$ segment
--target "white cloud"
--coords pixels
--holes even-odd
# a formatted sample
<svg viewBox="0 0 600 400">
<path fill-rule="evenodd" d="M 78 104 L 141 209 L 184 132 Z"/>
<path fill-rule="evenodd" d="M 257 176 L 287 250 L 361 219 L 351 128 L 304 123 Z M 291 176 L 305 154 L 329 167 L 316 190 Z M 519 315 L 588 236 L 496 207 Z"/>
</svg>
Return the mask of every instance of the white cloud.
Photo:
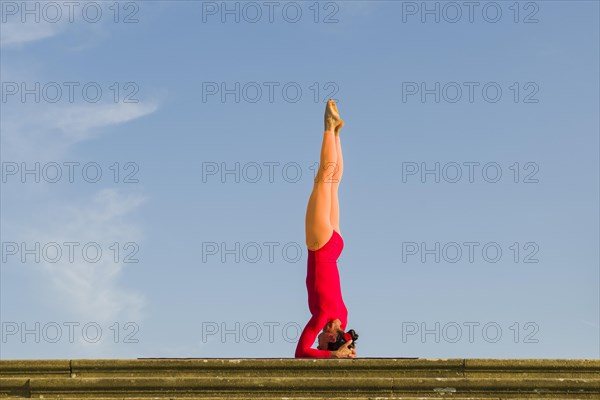
<svg viewBox="0 0 600 400">
<path fill-rule="evenodd" d="M 33 159 L 40 161 L 53 159 L 54 160 L 64 157 L 72 145 L 98 136 L 103 128 L 128 122 L 155 112 L 159 108 L 155 102 L 141 103 L 123 103 L 68 105 L 57 105 L 43 108 L 43 111 L 36 111 L 34 107 L 20 107 L 3 112 L 2 155 L 14 160 Z M 40 105 L 36 104 L 38 110 Z"/>
<path fill-rule="evenodd" d="M 74 142 L 87 139 L 91 136 L 93 128 L 108 126 L 126 122 L 154 112 L 158 107 L 154 104 L 132 103 L 119 103 L 117 104 L 106 104 L 98 105 L 90 104 L 59 108 L 59 110 L 47 111 L 43 117 L 46 123 L 61 130 L 65 138 Z"/>
<path fill-rule="evenodd" d="M 33 21 L 23 23 L 19 21 L 9 21 L 11 22 L 2 23 L 0 29 L 1 33 L 0 38 L 0 47 L 17 47 L 36 41 L 52 37 L 60 33 L 63 29 L 63 25 L 54 23 L 44 22 L 42 21 L 38 23 Z"/>
<path fill-rule="evenodd" d="M 69 30 L 77 29 L 78 40 L 83 40 L 83 44 L 74 47 L 86 47 L 85 42 L 90 40 L 83 34 L 87 31 L 97 35 L 106 35 L 106 29 L 105 25 L 111 22 L 111 9 L 112 3 L 106 3 L 88 0 L 68 4 L 61 2 L 31 2 L 27 4 L 23 2 L 4 2 L 2 9 L 3 18 L 7 21 L 0 24 L 0 47 L 5 49 L 12 48 L 21 48 L 33 42 L 51 38 Z M 94 6 L 90 12 L 91 18 L 95 20 L 96 7 L 100 6 L 99 11 L 103 17 L 93 23 L 84 17 L 83 11 L 85 3 L 93 3 Z"/>
<path fill-rule="evenodd" d="M 44 221 L 37 220 L 35 226 L 28 225 L 27 232 L 21 232 L 18 236 L 32 247 L 32 243 L 39 242 L 40 246 L 53 242 L 59 244 L 63 253 L 58 262 L 50 262 L 48 258 L 42 256 L 40 265 L 51 296 L 71 315 L 76 315 L 83 321 L 92 321 L 102 324 L 123 320 L 140 321 L 145 300 L 139 292 L 119 287 L 118 280 L 124 268 L 134 268 L 140 264 L 123 262 L 125 255 L 133 252 L 122 250 L 126 242 L 137 243 L 140 252 L 132 257 L 140 259 L 142 234 L 140 229 L 128 219 L 130 213 L 135 212 L 146 200 L 141 194 L 123 194 L 115 189 L 104 189 L 95 193 L 90 201 L 68 203 L 52 212 Z M 82 255 L 82 247 L 88 243 L 97 243 L 103 252 L 98 262 L 86 261 Z M 65 242 L 76 242 L 80 244 L 75 247 L 73 263 L 69 258 Z M 109 247 L 113 243 L 118 243 L 119 251 L 118 260 L 113 259 L 115 254 Z M 91 257 L 95 256 L 95 251 L 90 251 Z"/>
<path fill-rule="evenodd" d="M 141 322 L 146 299 L 141 291 L 124 285 L 123 274 L 126 268 L 140 268 L 138 263 L 125 263 L 123 259 L 133 248 L 123 249 L 124 244 L 130 242 L 138 246 L 140 252 L 132 257 L 140 258 L 143 251 L 141 228 L 133 221 L 131 214 L 137 211 L 147 199 L 138 193 L 109 188 L 93 192 L 82 199 L 37 185 L 20 185 L 3 191 L 3 198 L 20 210 L 6 210 L 7 202 L 3 202 L 2 215 L 3 236 L 18 242 L 45 244 L 51 242 L 79 242 L 74 263 L 65 252 L 57 263 L 44 258 L 26 274 L 28 280 L 42 282 L 43 289 L 31 301 L 44 303 L 45 308 L 52 311 L 50 317 L 68 316 L 84 323 L 92 321 L 106 329 L 118 321 Z M 2 104 L 2 159 L 8 161 L 58 161 L 62 159 L 77 160 L 73 145 L 98 137 L 116 125 L 126 123 L 155 112 L 158 108 L 157 101 L 142 101 L 138 103 L 88 103 L 78 104 L 22 103 L 17 100 Z M 0 46 L 4 52 L 5 48 L 19 49 L 36 42 L 56 36 L 67 30 L 74 34 L 92 30 L 93 35 L 74 35 L 79 41 L 61 49 L 71 50 L 91 45 L 93 39 L 107 34 L 102 26 L 82 24 L 76 29 L 63 20 L 58 23 L 19 23 L 14 16 L 13 20 L 1 25 Z M 9 60 L 3 60 L 3 77 L 15 82 L 43 82 L 43 63 L 24 63 L 20 66 L 16 51 Z M 78 355 L 105 355 L 112 348 L 110 341 L 100 345 L 88 343 L 79 339 L 76 344 Z M 81 258 L 81 248 L 84 243 L 98 242 L 104 254 L 95 264 Z M 114 252 L 108 246 L 117 242 L 120 249 L 118 261 L 114 261 Z M 36 196 L 21 196 L 34 191 Z M 36 210 L 35 216 L 29 214 L 28 210 Z M 19 281 L 10 283 L 17 286 L 24 283 Z M 2 300 L 11 301 L 3 295 Z"/>
</svg>

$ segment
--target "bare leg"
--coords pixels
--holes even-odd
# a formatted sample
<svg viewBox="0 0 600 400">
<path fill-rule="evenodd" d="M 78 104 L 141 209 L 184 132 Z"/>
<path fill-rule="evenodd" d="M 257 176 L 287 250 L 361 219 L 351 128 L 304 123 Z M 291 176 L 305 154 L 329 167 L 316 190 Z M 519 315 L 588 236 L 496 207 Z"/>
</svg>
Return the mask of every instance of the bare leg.
<svg viewBox="0 0 600 400">
<path fill-rule="evenodd" d="M 335 179 L 334 175 L 339 169 L 337 164 L 338 160 L 335 134 L 334 130 L 340 124 L 341 120 L 332 100 L 330 100 L 327 105 L 325 116 L 325 131 L 323 135 L 323 140 L 321 148 L 319 169 L 315 178 L 313 188 L 308 202 L 305 223 L 306 243 L 309 250 L 316 250 L 324 245 L 330 238 L 334 229 L 331 222 L 332 200 L 333 187 Z"/>
<path fill-rule="evenodd" d="M 340 216 L 339 202 L 338 191 L 341 181 L 343 173 L 343 161 L 341 145 L 341 140 L 339 134 L 339 129 L 337 129 L 335 134 L 335 138 L 337 155 L 337 164 L 338 168 L 335 172 L 333 176 L 333 180 L 331 188 L 331 204 L 330 221 L 332 226 L 334 230 L 341 234 L 340 229 Z"/>
</svg>

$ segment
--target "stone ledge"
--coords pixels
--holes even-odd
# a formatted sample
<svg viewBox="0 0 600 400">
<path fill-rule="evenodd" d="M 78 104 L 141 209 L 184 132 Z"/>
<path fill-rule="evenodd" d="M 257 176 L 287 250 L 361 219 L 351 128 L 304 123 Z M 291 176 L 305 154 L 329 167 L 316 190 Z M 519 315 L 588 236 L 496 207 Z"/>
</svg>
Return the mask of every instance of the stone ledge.
<svg viewBox="0 0 600 400">
<path fill-rule="evenodd" d="M 0 360 L 0 397 L 11 398 L 42 397 L 46 398 L 129 399 L 154 398 L 185 399 L 252 398 L 343 398 L 364 399 L 371 398 L 386 399 L 415 398 L 490 399 L 544 398 L 551 399 L 600 399 L 600 360 L 534 359 L 413 359 L 391 358 L 360 358 L 351 360 L 313 359 L 154 359 Z"/>
</svg>

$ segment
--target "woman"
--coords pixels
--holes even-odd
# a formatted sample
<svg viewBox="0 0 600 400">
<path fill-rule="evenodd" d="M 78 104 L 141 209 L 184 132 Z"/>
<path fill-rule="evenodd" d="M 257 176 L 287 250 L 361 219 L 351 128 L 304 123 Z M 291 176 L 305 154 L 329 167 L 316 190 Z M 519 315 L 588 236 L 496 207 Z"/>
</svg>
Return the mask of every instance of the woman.
<svg viewBox="0 0 600 400">
<path fill-rule="evenodd" d="M 337 260 L 343 248 L 343 242 L 339 228 L 339 213 L 338 190 L 343 172 L 343 163 L 339 133 L 344 124 L 334 101 L 330 99 L 327 104 L 325 114 L 325 129 L 320 156 L 320 165 L 308 203 L 305 224 L 308 253 L 307 274 L 306 281 L 309 307 L 312 316 L 301 334 L 295 353 L 295 358 L 356 358 L 356 351 L 352 343 L 359 337 L 352 330 L 344 334 L 348 313 L 342 298 Z M 318 334 L 318 349 L 310 348 Z"/>
</svg>

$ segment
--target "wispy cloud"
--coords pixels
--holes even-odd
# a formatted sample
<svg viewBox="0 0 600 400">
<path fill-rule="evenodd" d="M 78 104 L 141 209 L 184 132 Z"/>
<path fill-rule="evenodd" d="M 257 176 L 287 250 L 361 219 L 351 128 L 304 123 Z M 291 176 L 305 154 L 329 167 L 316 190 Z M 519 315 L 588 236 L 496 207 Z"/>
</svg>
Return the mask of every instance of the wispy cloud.
<svg viewBox="0 0 600 400">
<path fill-rule="evenodd" d="M 61 33 L 64 29 L 64 24 L 51 23 L 42 21 L 38 22 L 33 21 L 24 23 L 14 20 L 16 21 L 9 21 L 1 24 L 0 47 L 4 48 L 11 47 L 21 47 L 32 42 L 46 39 Z"/>
<path fill-rule="evenodd" d="M 47 2 L 52 3 L 50 7 L 42 2 L 4 2 L 2 12 L 4 21 L 0 25 L 0 47 L 4 49 L 20 49 L 30 44 L 57 36 L 69 31 L 77 30 L 77 39 L 83 42 L 70 49 L 75 50 L 81 47 L 87 47 L 86 42 L 90 42 L 90 36 L 82 35 L 84 31 L 90 32 L 95 36 L 103 36 L 107 34 L 106 25 L 111 23 L 111 4 L 89 0 L 83 0 L 70 4 L 59 2 Z M 93 9 L 95 13 L 96 7 L 100 7 L 97 12 L 104 17 L 92 22 L 83 17 L 85 3 L 94 3 Z"/>
<path fill-rule="evenodd" d="M 107 126 L 124 123 L 129 121 L 146 115 L 156 111 L 158 107 L 155 103 L 120 103 L 118 104 L 110 104 L 96 105 L 90 104 L 59 108 L 58 110 L 46 111 L 42 118 L 46 123 L 52 125 L 61 131 L 65 138 L 73 143 L 90 138 L 93 133 L 94 128 Z"/>
<path fill-rule="evenodd" d="M 600 329 L 599 325 L 588 321 L 586 320 L 580 320 L 580 322 L 582 322 L 584 324 L 596 329 L 596 330 Z"/>
<path fill-rule="evenodd" d="M 142 231 L 131 219 L 130 215 L 139 209 L 147 199 L 142 195 L 109 188 L 92 192 L 82 199 L 64 196 L 56 193 L 37 192 L 38 196 L 23 196 L 28 199 L 22 206 L 45 211 L 29 218 L 24 212 L 17 221 L 3 208 L 2 222 L 4 227 L 4 236 L 20 242 L 43 244 L 53 242 L 57 243 L 74 242 L 80 243 L 79 248 L 87 243 L 98 243 L 104 253 L 99 262 L 91 263 L 80 258 L 72 263 L 65 254 L 58 263 L 42 262 L 38 274 L 32 274 L 28 279 L 40 279 L 47 283 L 47 293 L 38 293 L 45 303 L 56 310 L 56 315 L 64 314 L 77 317 L 79 321 L 94 321 L 106 327 L 117 321 L 142 321 L 145 301 L 140 291 L 122 286 L 121 278 L 125 268 L 138 266 L 123 262 L 123 257 L 129 252 L 123 249 L 124 243 L 133 242 L 141 249 Z M 111 104 L 56 105 L 35 113 L 28 113 L 25 106 L 7 113 L 3 122 L 2 151 L 4 160 L 9 156 L 12 161 L 29 160 L 40 162 L 50 159 L 57 161 L 62 158 L 76 158 L 73 145 L 97 137 L 103 132 L 110 131 L 109 127 L 125 123 L 149 114 L 158 109 L 157 103 L 119 103 Z M 110 350 L 110 342 L 95 346 L 81 340 L 77 347 L 77 354 L 84 356 L 107 354 Z M 29 186 L 12 186 L 2 195 L 16 204 L 15 198 L 30 190 Z M 115 262 L 113 250 L 108 249 L 114 242 L 120 250 L 119 258 Z M 59 197 L 53 199 L 46 197 L 51 194 Z"/>
<path fill-rule="evenodd" d="M 74 144 L 96 137 L 102 132 L 101 128 L 107 127 L 128 122 L 150 114 L 156 111 L 159 107 L 156 102 L 141 102 L 139 103 L 123 103 L 68 105 L 57 105 L 45 107 L 42 111 L 34 111 L 32 107 L 20 107 L 3 114 L 3 155 L 15 159 L 28 159 L 45 160 L 63 157 Z"/>
<path fill-rule="evenodd" d="M 133 290 L 119 287 L 118 280 L 124 268 L 137 265 L 122 262 L 124 258 L 123 243 L 134 242 L 139 246 L 142 239 L 141 229 L 128 219 L 130 214 L 137 210 L 146 200 L 142 194 L 124 194 L 115 189 L 103 189 L 94 194 L 90 200 L 82 203 L 70 202 L 52 212 L 44 221 L 37 220 L 35 226 L 30 225 L 19 236 L 28 243 L 54 243 L 76 242 L 81 244 L 77 247 L 75 262 L 71 262 L 66 254 L 57 262 L 49 262 L 42 258 L 41 269 L 49 286 L 50 291 L 67 311 L 86 320 L 104 323 L 120 320 L 128 320 L 137 321 L 141 319 L 144 299 L 141 294 Z M 81 256 L 81 247 L 87 243 L 97 243 L 103 251 L 102 257 L 96 262 L 85 261 Z M 121 249 L 120 255 L 116 261 L 113 252 L 107 248 L 113 243 L 118 243 Z"/>
<path fill-rule="evenodd" d="M 3 189 L 2 226 L 4 240 L 34 244 L 76 242 L 80 244 L 74 262 L 65 253 L 56 263 L 42 257 L 41 262 L 26 270 L 25 279 L 42 282 L 41 289 L 32 300 L 44 304 L 44 308 L 52 311 L 47 318 L 54 319 L 64 316 L 83 322 L 94 321 L 106 329 L 116 322 L 132 321 L 138 323 L 144 318 L 145 297 L 140 289 L 131 286 L 122 279 L 127 268 L 138 268 L 140 264 L 123 262 L 130 249 L 123 249 L 124 243 L 132 243 L 139 248 L 138 259 L 143 251 L 143 232 L 134 217 L 148 198 L 136 190 L 109 188 L 89 191 L 85 194 L 62 193 L 59 189 L 36 185 L 14 185 Z M 30 161 L 39 162 L 77 159 L 75 144 L 100 138 L 114 127 L 150 115 L 160 108 L 155 100 L 141 100 L 137 103 L 23 103 L 18 100 L 2 104 L 2 159 L 8 161 Z M 12 21 L 2 24 L 0 47 L 20 50 L 33 43 L 56 36 L 72 28 L 65 23 L 21 23 Z M 11 53 L 3 63 L 3 77 L 15 82 L 44 82 L 43 58 L 39 60 L 36 68 L 31 68 L 25 62 L 20 66 L 20 51 Z M 79 339 L 74 353 L 69 350 L 70 356 L 107 355 L 114 347 L 114 343 L 91 344 Z M 87 261 L 81 257 L 81 247 L 87 243 L 99 243 L 103 256 L 96 262 Z M 120 250 L 118 258 L 110 247 L 115 242 Z M 18 209 L 6 210 L 6 203 Z M 35 196 L 22 196 L 29 192 L 35 192 Z M 24 210 L 36 210 L 35 216 Z M 17 286 L 24 284 L 18 281 L 10 283 Z M 11 301 L 3 294 L 2 301 Z M 103 32 L 101 28 L 97 28 L 97 35 Z"/>
</svg>

